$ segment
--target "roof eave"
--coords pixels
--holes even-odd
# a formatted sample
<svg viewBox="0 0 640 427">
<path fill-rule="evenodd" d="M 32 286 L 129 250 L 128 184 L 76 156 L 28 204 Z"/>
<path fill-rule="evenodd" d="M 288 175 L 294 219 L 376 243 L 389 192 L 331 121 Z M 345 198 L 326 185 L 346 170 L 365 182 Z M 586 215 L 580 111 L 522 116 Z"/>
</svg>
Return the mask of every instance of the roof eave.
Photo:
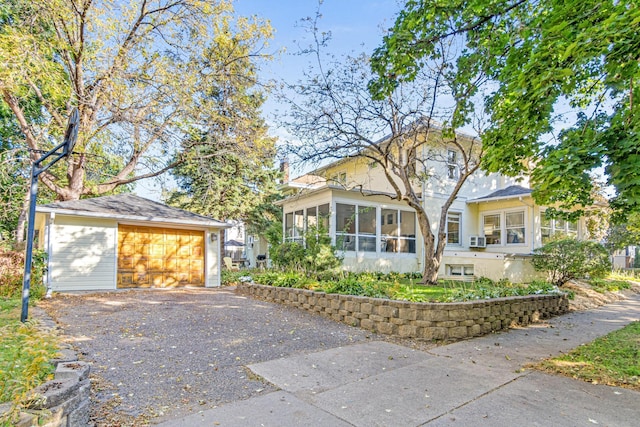
<svg viewBox="0 0 640 427">
<path fill-rule="evenodd" d="M 468 200 L 466 202 L 467 204 L 476 203 L 489 202 L 513 199 L 532 198 L 531 194 L 527 194 L 522 194 L 516 195 L 502 196 L 487 198 L 483 198 Z"/>
<path fill-rule="evenodd" d="M 170 224 L 195 226 L 217 228 L 231 228 L 233 225 L 218 221 L 206 221 L 188 220 L 174 219 L 159 217 L 150 217 L 131 215 L 124 215 L 73 210 L 71 209 L 63 209 L 38 206 L 36 208 L 36 212 L 47 213 L 53 213 L 63 215 L 69 215 L 96 218 L 101 218 L 130 221 L 140 221 L 158 223 L 166 223 Z"/>
</svg>

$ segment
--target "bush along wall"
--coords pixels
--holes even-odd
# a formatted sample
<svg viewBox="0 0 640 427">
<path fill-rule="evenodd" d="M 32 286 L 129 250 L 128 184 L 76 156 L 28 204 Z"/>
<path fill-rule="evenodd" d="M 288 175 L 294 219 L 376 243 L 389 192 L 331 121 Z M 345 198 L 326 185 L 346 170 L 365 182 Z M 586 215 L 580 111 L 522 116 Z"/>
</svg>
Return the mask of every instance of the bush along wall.
<svg viewBox="0 0 640 427">
<path fill-rule="evenodd" d="M 525 325 L 568 312 L 569 306 L 567 294 L 521 296 L 455 303 L 419 303 L 349 295 L 329 294 L 307 290 L 266 286 L 250 283 L 242 283 L 237 288 L 236 292 L 263 300 L 294 307 L 329 317 L 333 320 L 379 333 L 407 338 L 452 341 L 478 336 L 519 325 Z"/>
</svg>

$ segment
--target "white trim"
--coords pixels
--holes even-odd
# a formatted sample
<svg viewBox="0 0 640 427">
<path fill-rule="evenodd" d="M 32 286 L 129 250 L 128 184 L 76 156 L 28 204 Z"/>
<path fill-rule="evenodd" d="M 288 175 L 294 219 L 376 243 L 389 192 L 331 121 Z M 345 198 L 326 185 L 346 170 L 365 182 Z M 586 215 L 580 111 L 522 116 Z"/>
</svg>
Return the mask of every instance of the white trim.
<svg viewBox="0 0 640 427">
<path fill-rule="evenodd" d="M 130 215 L 124 215 L 104 213 L 81 211 L 77 211 L 69 209 L 54 209 L 40 206 L 36 208 L 36 212 L 51 213 L 56 213 L 62 215 L 108 219 L 121 220 L 125 220 L 137 222 L 152 222 L 158 224 L 190 225 L 198 227 L 207 227 L 230 228 L 233 226 L 223 222 L 212 220 L 190 220 L 170 219 L 162 217 L 149 217 Z"/>
<path fill-rule="evenodd" d="M 524 207 L 514 207 L 481 212 L 479 216 L 481 235 L 487 237 L 485 233 L 484 220 L 486 216 L 493 216 L 498 215 L 500 218 L 500 244 L 491 244 L 487 241 L 486 246 L 487 248 L 494 247 L 514 247 L 518 246 L 525 247 L 530 245 L 530 242 L 527 242 L 527 238 L 531 238 L 531 236 L 527 237 L 530 230 L 528 230 L 528 210 L 526 206 Z M 506 214 L 516 212 L 522 212 L 524 216 L 524 242 L 512 243 L 506 242 L 507 235 Z"/>
</svg>

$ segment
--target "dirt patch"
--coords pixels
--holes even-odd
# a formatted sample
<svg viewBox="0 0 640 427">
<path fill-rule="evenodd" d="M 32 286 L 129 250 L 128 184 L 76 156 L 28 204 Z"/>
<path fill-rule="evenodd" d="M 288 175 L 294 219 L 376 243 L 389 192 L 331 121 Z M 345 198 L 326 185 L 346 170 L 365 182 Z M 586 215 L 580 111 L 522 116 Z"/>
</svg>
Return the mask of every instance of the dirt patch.
<svg viewBox="0 0 640 427">
<path fill-rule="evenodd" d="M 630 289 L 614 292 L 605 292 L 603 293 L 595 291 L 589 284 L 578 280 L 573 280 L 562 286 L 563 290 L 571 291 L 576 295 L 573 299 L 569 301 L 569 307 L 570 311 L 576 311 L 592 309 L 607 304 L 626 299 L 628 295 L 640 293 L 640 283 L 634 282 Z"/>
</svg>

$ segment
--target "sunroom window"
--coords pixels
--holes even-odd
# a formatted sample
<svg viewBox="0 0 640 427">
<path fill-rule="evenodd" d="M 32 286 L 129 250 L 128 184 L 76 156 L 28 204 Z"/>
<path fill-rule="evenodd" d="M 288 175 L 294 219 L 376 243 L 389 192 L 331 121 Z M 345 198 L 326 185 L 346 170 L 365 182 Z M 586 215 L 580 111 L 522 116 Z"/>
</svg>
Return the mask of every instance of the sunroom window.
<svg viewBox="0 0 640 427">
<path fill-rule="evenodd" d="M 358 207 L 358 250 L 368 252 L 376 252 L 376 207 Z"/>
<path fill-rule="evenodd" d="M 571 222 L 558 218 L 554 219 L 550 218 L 543 212 L 541 212 L 540 218 L 541 238 L 543 245 L 554 239 L 563 237 L 564 236 L 577 238 L 578 231 L 577 222 Z"/>
<path fill-rule="evenodd" d="M 304 211 L 299 209 L 298 211 L 287 213 L 285 216 L 285 241 L 294 241 L 299 243 L 303 243 L 304 225 Z"/>
<path fill-rule="evenodd" d="M 381 237 L 380 246 L 382 252 L 401 253 L 415 253 L 416 249 L 416 226 L 415 213 L 411 212 L 394 209 L 381 209 L 380 219 L 381 227 Z"/>
<path fill-rule="evenodd" d="M 356 251 L 356 206 L 347 204 L 336 204 L 336 246 L 343 251 Z"/>
</svg>

